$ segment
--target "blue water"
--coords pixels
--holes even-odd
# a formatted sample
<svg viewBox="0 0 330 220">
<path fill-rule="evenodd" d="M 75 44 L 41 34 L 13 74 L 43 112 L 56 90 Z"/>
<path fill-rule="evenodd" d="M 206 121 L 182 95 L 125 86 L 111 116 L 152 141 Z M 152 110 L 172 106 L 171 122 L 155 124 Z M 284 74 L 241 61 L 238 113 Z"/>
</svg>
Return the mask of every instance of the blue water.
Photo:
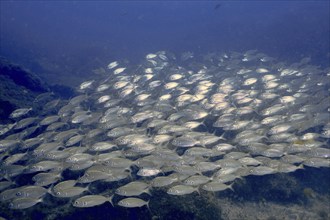
<svg viewBox="0 0 330 220">
<path fill-rule="evenodd" d="M 202 54 L 213 52 L 234 51 L 243 52 L 254 49 L 288 63 L 296 62 L 305 57 L 310 57 L 313 64 L 329 67 L 330 29 L 330 1 L 160 1 L 154 2 L 146 1 L 16 1 L 0 0 L 0 55 L 23 66 L 27 67 L 41 76 L 52 71 L 59 74 L 58 77 L 65 78 L 70 71 L 77 76 L 85 77 L 96 67 L 105 67 L 108 63 L 116 60 L 129 61 L 136 64 L 144 60 L 146 54 L 162 50 L 166 50 L 178 55 L 186 51 Z M 241 201 L 252 202 L 265 200 L 285 204 L 296 204 L 301 207 L 310 207 L 318 198 L 313 194 L 329 195 L 329 169 L 306 168 L 291 174 L 281 174 L 277 176 L 251 177 L 238 182 L 234 192 L 229 191 L 219 195 L 221 199 L 230 198 L 239 205 Z M 223 215 L 216 213 L 216 204 L 209 204 L 210 200 L 196 195 L 183 198 L 174 198 L 155 191 L 153 197 L 159 196 L 160 203 L 151 202 L 151 212 L 145 208 L 129 210 L 107 204 L 89 209 L 68 209 L 66 214 L 64 210 L 55 210 L 53 219 L 180 219 L 216 219 Z M 52 212 L 46 201 L 37 208 L 19 214 L 11 210 L 7 216 L 17 219 L 45 219 L 45 215 Z M 325 214 L 320 211 L 319 217 L 326 216 L 330 212 L 325 209 Z M 0 217 L 3 210 L 8 211 L 7 207 L 0 207 Z"/>
<path fill-rule="evenodd" d="M 117 59 L 125 59 L 138 62 L 142 60 L 146 54 L 154 51 L 165 50 L 175 53 L 186 51 L 192 51 L 196 53 L 204 53 L 212 51 L 245 51 L 251 49 L 257 49 L 271 56 L 295 61 L 307 56 L 311 56 L 314 62 L 326 63 L 329 58 L 329 1 L 159 1 L 155 2 L 147 1 L 13 1 L 2 1 L 0 11 L 0 25 L 1 29 L 0 42 L 0 55 L 4 56 L 31 66 L 31 58 L 36 59 L 47 58 L 53 60 L 60 60 L 67 65 L 79 65 L 90 59 L 98 58 L 103 61 Z"/>
</svg>

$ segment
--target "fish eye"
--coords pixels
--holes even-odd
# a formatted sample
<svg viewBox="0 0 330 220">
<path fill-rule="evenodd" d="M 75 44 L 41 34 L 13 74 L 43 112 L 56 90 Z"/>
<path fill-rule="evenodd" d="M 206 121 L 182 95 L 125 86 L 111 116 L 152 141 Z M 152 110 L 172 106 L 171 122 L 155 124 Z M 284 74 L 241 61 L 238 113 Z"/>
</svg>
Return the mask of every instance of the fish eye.
<svg viewBox="0 0 330 220">
<path fill-rule="evenodd" d="M 22 196 L 22 193 L 21 192 L 17 192 L 16 195 L 17 196 Z"/>
<path fill-rule="evenodd" d="M 56 195 L 60 195 L 61 193 L 60 192 L 56 192 Z"/>
</svg>

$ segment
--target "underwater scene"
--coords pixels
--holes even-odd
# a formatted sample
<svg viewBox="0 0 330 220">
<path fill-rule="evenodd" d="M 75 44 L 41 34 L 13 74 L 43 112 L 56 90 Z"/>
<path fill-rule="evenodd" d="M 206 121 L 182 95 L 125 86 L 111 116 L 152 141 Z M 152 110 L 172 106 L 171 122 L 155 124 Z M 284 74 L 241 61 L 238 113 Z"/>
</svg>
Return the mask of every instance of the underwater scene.
<svg viewBox="0 0 330 220">
<path fill-rule="evenodd" d="M 165 220 L 326 220 L 330 218 L 330 1 L 13 1 L 1 0 L 0 5 L 0 220 L 138 219 Z"/>
</svg>

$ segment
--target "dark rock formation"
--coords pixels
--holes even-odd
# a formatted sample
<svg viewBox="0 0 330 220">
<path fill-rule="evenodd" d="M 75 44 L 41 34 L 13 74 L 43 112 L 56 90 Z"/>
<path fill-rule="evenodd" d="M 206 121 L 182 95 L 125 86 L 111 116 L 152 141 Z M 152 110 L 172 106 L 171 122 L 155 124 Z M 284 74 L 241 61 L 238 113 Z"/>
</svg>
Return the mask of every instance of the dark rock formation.
<svg viewBox="0 0 330 220">
<path fill-rule="evenodd" d="M 49 91 L 49 89 L 47 85 L 42 83 L 41 79 L 35 74 L 29 71 L 24 69 L 17 65 L 10 63 L 7 59 L 3 58 L 0 57 L 0 75 L 2 76 L 6 76 L 13 81 L 16 85 L 25 87 L 26 90 L 30 90 L 30 91 L 38 93 L 42 93 L 48 91 Z"/>
<path fill-rule="evenodd" d="M 4 122 L 8 121 L 8 116 L 14 109 L 26 107 L 31 107 L 36 97 L 42 93 L 49 92 L 54 92 L 57 96 L 65 99 L 74 95 L 73 89 L 60 85 L 50 86 L 34 73 L 8 61 L 8 60 L 0 56 L 0 121 Z"/>
</svg>

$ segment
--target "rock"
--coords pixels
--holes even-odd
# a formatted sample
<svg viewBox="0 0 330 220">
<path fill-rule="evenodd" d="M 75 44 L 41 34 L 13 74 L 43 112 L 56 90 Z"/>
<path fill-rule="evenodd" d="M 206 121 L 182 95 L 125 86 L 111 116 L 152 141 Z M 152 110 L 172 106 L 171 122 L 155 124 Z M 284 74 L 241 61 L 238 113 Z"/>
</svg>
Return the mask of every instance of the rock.
<svg viewBox="0 0 330 220">
<path fill-rule="evenodd" d="M 34 107 L 39 108 L 38 104 L 33 102 L 37 96 L 43 93 L 48 92 L 52 92 L 58 97 L 66 99 L 75 95 L 74 91 L 70 88 L 65 86 L 60 85 L 50 86 L 46 83 L 36 74 L 17 65 L 12 63 L 6 59 L 0 56 L 0 123 L 9 122 L 8 115 L 14 110 L 18 108 Z"/>
<path fill-rule="evenodd" d="M 10 63 L 9 61 L 2 57 L 0 57 L 0 75 L 2 76 L 6 76 L 16 84 L 16 85 L 24 87 L 26 90 L 30 90 L 31 92 L 42 93 L 48 91 L 49 91 L 49 87 L 45 84 L 41 82 L 43 81 L 35 74 L 29 71 L 24 69 L 17 65 Z"/>
</svg>

